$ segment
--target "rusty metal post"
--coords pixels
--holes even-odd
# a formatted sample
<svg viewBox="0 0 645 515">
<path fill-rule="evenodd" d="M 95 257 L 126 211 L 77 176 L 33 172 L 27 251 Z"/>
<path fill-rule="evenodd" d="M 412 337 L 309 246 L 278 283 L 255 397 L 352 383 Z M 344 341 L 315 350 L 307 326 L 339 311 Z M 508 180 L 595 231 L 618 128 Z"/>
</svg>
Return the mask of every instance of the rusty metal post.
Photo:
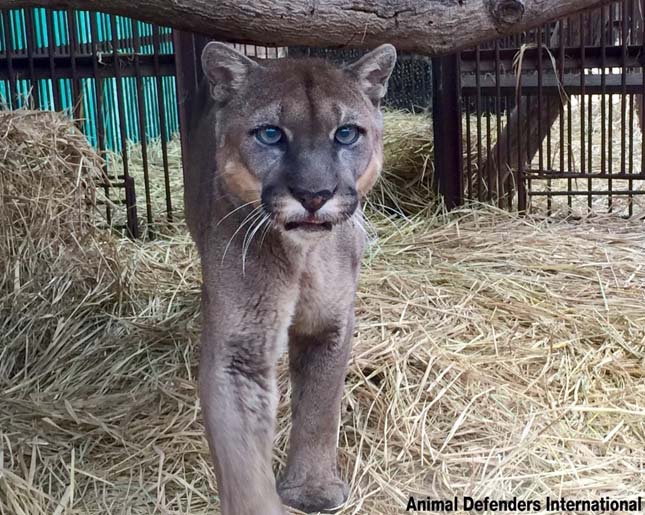
<svg viewBox="0 0 645 515">
<path fill-rule="evenodd" d="M 435 167 L 436 187 L 443 198 L 446 208 L 450 210 L 463 205 L 464 195 L 461 110 L 460 57 L 456 54 L 432 59 L 433 91 L 433 115 Z"/>
<path fill-rule="evenodd" d="M 136 193 L 135 182 L 132 176 L 126 175 L 124 177 L 125 199 L 127 221 L 126 226 L 127 233 L 130 238 L 137 239 L 140 237 L 140 233 L 138 223 Z"/>
</svg>

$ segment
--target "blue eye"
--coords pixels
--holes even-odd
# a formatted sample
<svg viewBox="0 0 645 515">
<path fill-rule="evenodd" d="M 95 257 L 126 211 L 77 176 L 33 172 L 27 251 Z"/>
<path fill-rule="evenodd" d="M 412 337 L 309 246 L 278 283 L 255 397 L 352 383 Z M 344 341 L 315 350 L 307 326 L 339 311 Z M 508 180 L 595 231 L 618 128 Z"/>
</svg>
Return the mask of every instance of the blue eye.
<svg viewBox="0 0 645 515">
<path fill-rule="evenodd" d="M 256 139 L 260 142 L 266 145 L 275 145 L 282 141 L 283 137 L 283 133 L 281 129 L 277 127 L 273 126 L 267 126 L 256 130 L 255 133 Z"/>
<path fill-rule="evenodd" d="M 359 129 L 355 126 L 352 125 L 343 126 L 338 128 L 335 134 L 335 140 L 339 143 L 343 145 L 350 145 L 356 142 L 360 135 Z"/>
</svg>

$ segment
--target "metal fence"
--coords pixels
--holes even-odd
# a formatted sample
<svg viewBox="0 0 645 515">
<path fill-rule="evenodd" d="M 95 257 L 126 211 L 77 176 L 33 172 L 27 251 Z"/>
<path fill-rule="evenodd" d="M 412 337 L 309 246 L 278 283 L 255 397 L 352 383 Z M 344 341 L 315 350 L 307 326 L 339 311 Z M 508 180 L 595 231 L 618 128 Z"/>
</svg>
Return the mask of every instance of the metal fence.
<svg viewBox="0 0 645 515">
<path fill-rule="evenodd" d="M 643 158 L 642 101 L 645 95 L 645 66 L 643 9 L 645 0 L 619 0 L 608 6 L 450 56 L 429 60 L 405 55 L 397 66 L 386 103 L 393 107 L 425 110 L 433 98 L 437 184 L 450 208 L 469 199 L 496 203 L 503 208 L 552 212 L 563 209 L 573 214 L 600 209 L 630 214 L 643 211 L 638 199 L 645 199 L 645 162 Z M 0 101 L 6 109 L 27 106 L 68 111 L 105 158 L 109 182 L 103 185 L 106 196 L 125 207 L 122 214 L 107 211 L 108 218 L 117 217 L 132 236 L 140 235 L 140 220 L 149 235 L 160 218 L 172 220 L 178 198 L 173 198 L 173 181 L 181 181 L 181 155 L 175 134 L 186 122 L 194 91 L 200 79 L 199 55 L 207 38 L 104 14 L 42 9 L 0 11 Z M 283 57 L 287 50 L 244 45 L 239 48 L 252 56 L 263 58 Z M 350 51 L 332 52 L 315 49 L 289 49 L 290 54 L 323 55 L 345 60 L 356 55 Z"/>
<path fill-rule="evenodd" d="M 645 66 L 643 10 L 645 2 L 638 0 L 621 0 L 596 10 L 540 27 L 530 32 L 502 39 L 461 53 L 459 61 L 463 116 L 461 129 L 464 146 L 459 158 L 465 170 L 462 190 L 465 198 L 497 203 L 500 207 L 545 212 L 563 211 L 576 215 L 591 211 L 612 211 L 627 215 L 644 211 L 639 199 L 645 192 L 645 162 L 643 158 L 642 101 L 645 91 Z M 446 175 L 444 180 L 454 182 L 454 177 Z"/>
<path fill-rule="evenodd" d="M 163 183 L 167 192 L 164 209 L 166 218 L 172 219 L 173 207 L 170 192 L 170 171 L 167 145 L 179 128 L 176 95 L 174 51 L 171 30 L 121 17 L 81 11 L 64 11 L 36 8 L 0 11 L 0 104 L 9 109 L 30 108 L 66 111 L 77 120 L 79 127 L 104 157 L 107 182 L 101 186 L 111 202 L 105 204 L 108 223 L 118 226 L 121 222 L 131 236 L 139 236 L 137 201 L 145 206 L 145 219 L 150 228 L 155 218 L 150 190 L 153 183 Z M 159 147 L 159 166 L 152 166 L 149 153 L 152 144 Z M 137 157 L 136 173 L 132 173 L 131 157 L 135 153 Z M 111 206 L 125 206 L 122 214 Z M 150 177 L 153 169 L 158 176 Z"/>
<path fill-rule="evenodd" d="M 105 173 L 108 180 L 103 186 L 107 221 L 113 227 L 123 227 L 130 236 L 153 235 L 155 223 L 161 219 L 172 220 L 177 206 L 182 201 L 177 183 L 181 181 L 181 154 L 178 150 L 181 113 L 191 110 L 191 98 L 200 78 L 199 55 L 207 39 L 197 35 L 173 32 L 169 29 L 121 17 L 84 11 L 33 8 L 0 11 L 0 108 L 10 109 L 27 108 L 67 111 L 105 159 Z M 431 99 L 431 70 L 427 59 L 406 56 L 397 66 L 387 102 L 392 107 L 425 110 Z M 347 60 L 357 57 L 356 51 L 335 51 L 331 53 L 318 49 L 269 48 L 255 45 L 234 45 L 249 56 L 260 58 L 278 58 L 287 55 L 317 55 Z M 179 89 L 176 79 L 179 68 Z"/>
</svg>

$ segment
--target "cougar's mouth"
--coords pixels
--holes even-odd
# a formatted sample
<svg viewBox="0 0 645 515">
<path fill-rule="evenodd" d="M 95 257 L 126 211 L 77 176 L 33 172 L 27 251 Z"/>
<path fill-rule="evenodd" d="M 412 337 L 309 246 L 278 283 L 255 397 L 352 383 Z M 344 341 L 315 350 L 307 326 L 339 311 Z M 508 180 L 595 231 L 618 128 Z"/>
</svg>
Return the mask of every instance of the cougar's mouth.
<svg viewBox="0 0 645 515">
<path fill-rule="evenodd" d="M 303 220 L 286 222 L 285 226 L 285 230 L 288 231 L 297 230 L 301 230 L 309 232 L 331 231 L 332 227 L 332 223 L 328 221 L 320 220 L 314 216 L 310 216 Z"/>
<path fill-rule="evenodd" d="M 294 230 L 302 230 L 310 232 L 318 232 L 331 231 L 332 227 L 331 222 L 312 223 L 308 222 L 290 222 L 285 225 L 285 230 L 289 231 Z"/>
</svg>

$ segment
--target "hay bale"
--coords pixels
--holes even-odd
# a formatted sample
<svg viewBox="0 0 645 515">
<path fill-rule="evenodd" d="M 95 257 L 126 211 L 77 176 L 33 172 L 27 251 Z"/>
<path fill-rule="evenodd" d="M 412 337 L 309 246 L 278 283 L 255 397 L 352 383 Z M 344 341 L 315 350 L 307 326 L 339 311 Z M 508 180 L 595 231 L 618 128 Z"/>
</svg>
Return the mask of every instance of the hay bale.
<svg viewBox="0 0 645 515">
<path fill-rule="evenodd" d="M 19 110 L 0 112 L 0 189 L 0 269 L 3 273 L 0 292 L 12 296 L 14 303 L 29 302 L 33 295 L 41 295 L 51 284 L 52 275 L 70 287 L 64 289 L 69 295 L 74 291 L 84 291 L 84 281 L 96 282 L 96 277 L 104 272 L 110 245 L 103 249 L 106 233 L 96 229 L 99 216 L 96 206 L 96 184 L 103 179 L 102 162 L 83 135 L 66 116 L 59 113 Z M 7 304 L 4 308 L 15 311 L 15 305 Z M 112 262 L 108 268 L 115 268 Z"/>
<path fill-rule="evenodd" d="M 18 238 L 47 239 L 54 243 L 67 241 L 72 233 L 78 237 L 94 230 L 94 213 L 91 207 L 95 204 L 96 190 L 95 182 L 102 176 L 101 161 L 82 135 L 66 117 L 55 112 L 26 111 L 0 111 L 0 157 L 0 226 L 4 234 Z"/>
<path fill-rule="evenodd" d="M 433 122 L 430 114 L 396 110 L 384 110 L 384 163 L 382 176 L 369 197 L 369 201 L 376 210 L 412 216 L 421 213 L 431 214 L 441 206 L 441 197 L 437 195 L 434 172 L 434 143 Z M 477 151 L 476 134 L 471 136 L 470 146 L 467 144 L 466 131 L 463 132 L 464 172 L 468 161 L 466 153 L 470 150 L 473 166 L 472 174 L 474 179 L 477 175 L 475 158 Z M 492 135 L 491 144 L 495 142 L 496 136 Z"/>
<path fill-rule="evenodd" d="M 186 337 L 188 320 L 195 320 L 198 309 L 198 266 L 192 243 L 185 232 L 179 252 L 171 252 L 172 243 L 140 245 L 96 226 L 100 219 L 94 205 L 96 180 L 102 180 L 101 161 L 66 116 L 51 113 L 21 111 L 0 113 L 0 323 L 0 514 L 35 514 L 67 513 L 67 503 L 82 502 L 89 512 L 108 513 L 111 509 L 85 502 L 84 478 L 104 475 L 100 467 L 85 460 L 105 455 L 101 445 L 81 449 L 75 446 L 90 432 L 119 454 L 119 431 L 112 428 L 112 422 L 132 420 L 132 394 L 127 392 L 131 371 L 118 352 L 124 342 L 136 343 L 127 351 L 155 360 L 148 352 L 151 341 Z M 66 456 L 70 449 L 81 466 L 72 465 L 72 479 L 61 496 L 58 491 L 60 474 L 67 470 Z M 191 292 L 186 303 L 178 299 L 177 287 Z M 74 422 L 69 426 L 65 417 L 71 416 Z M 197 272 L 185 276 L 193 267 Z M 190 257 L 182 259 L 183 250 Z"/>
<path fill-rule="evenodd" d="M 67 344 L 66 338 L 72 338 L 83 323 L 73 318 L 82 312 L 92 321 L 92 311 L 115 300 L 123 284 L 116 255 L 117 241 L 106 231 L 97 230 L 96 181 L 102 178 L 101 161 L 84 137 L 64 115 L 47 112 L 19 111 L 0 111 L 0 263 L 0 355 L 0 390 L 10 387 L 17 377 L 38 376 L 39 365 L 32 363 L 31 358 L 58 352 L 59 345 Z M 91 309 L 81 303 L 90 291 L 98 295 Z M 67 332 L 65 321 L 71 323 L 71 333 Z"/>
<path fill-rule="evenodd" d="M 417 114 L 404 111 L 384 110 L 384 162 L 382 175 L 369 197 L 370 203 L 378 209 L 410 215 L 426 210 L 430 206 L 433 210 L 437 201 L 436 194 L 433 189 L 434 161 L 434 149 L 432 118 L 425 113 Z"/>
</svg>

